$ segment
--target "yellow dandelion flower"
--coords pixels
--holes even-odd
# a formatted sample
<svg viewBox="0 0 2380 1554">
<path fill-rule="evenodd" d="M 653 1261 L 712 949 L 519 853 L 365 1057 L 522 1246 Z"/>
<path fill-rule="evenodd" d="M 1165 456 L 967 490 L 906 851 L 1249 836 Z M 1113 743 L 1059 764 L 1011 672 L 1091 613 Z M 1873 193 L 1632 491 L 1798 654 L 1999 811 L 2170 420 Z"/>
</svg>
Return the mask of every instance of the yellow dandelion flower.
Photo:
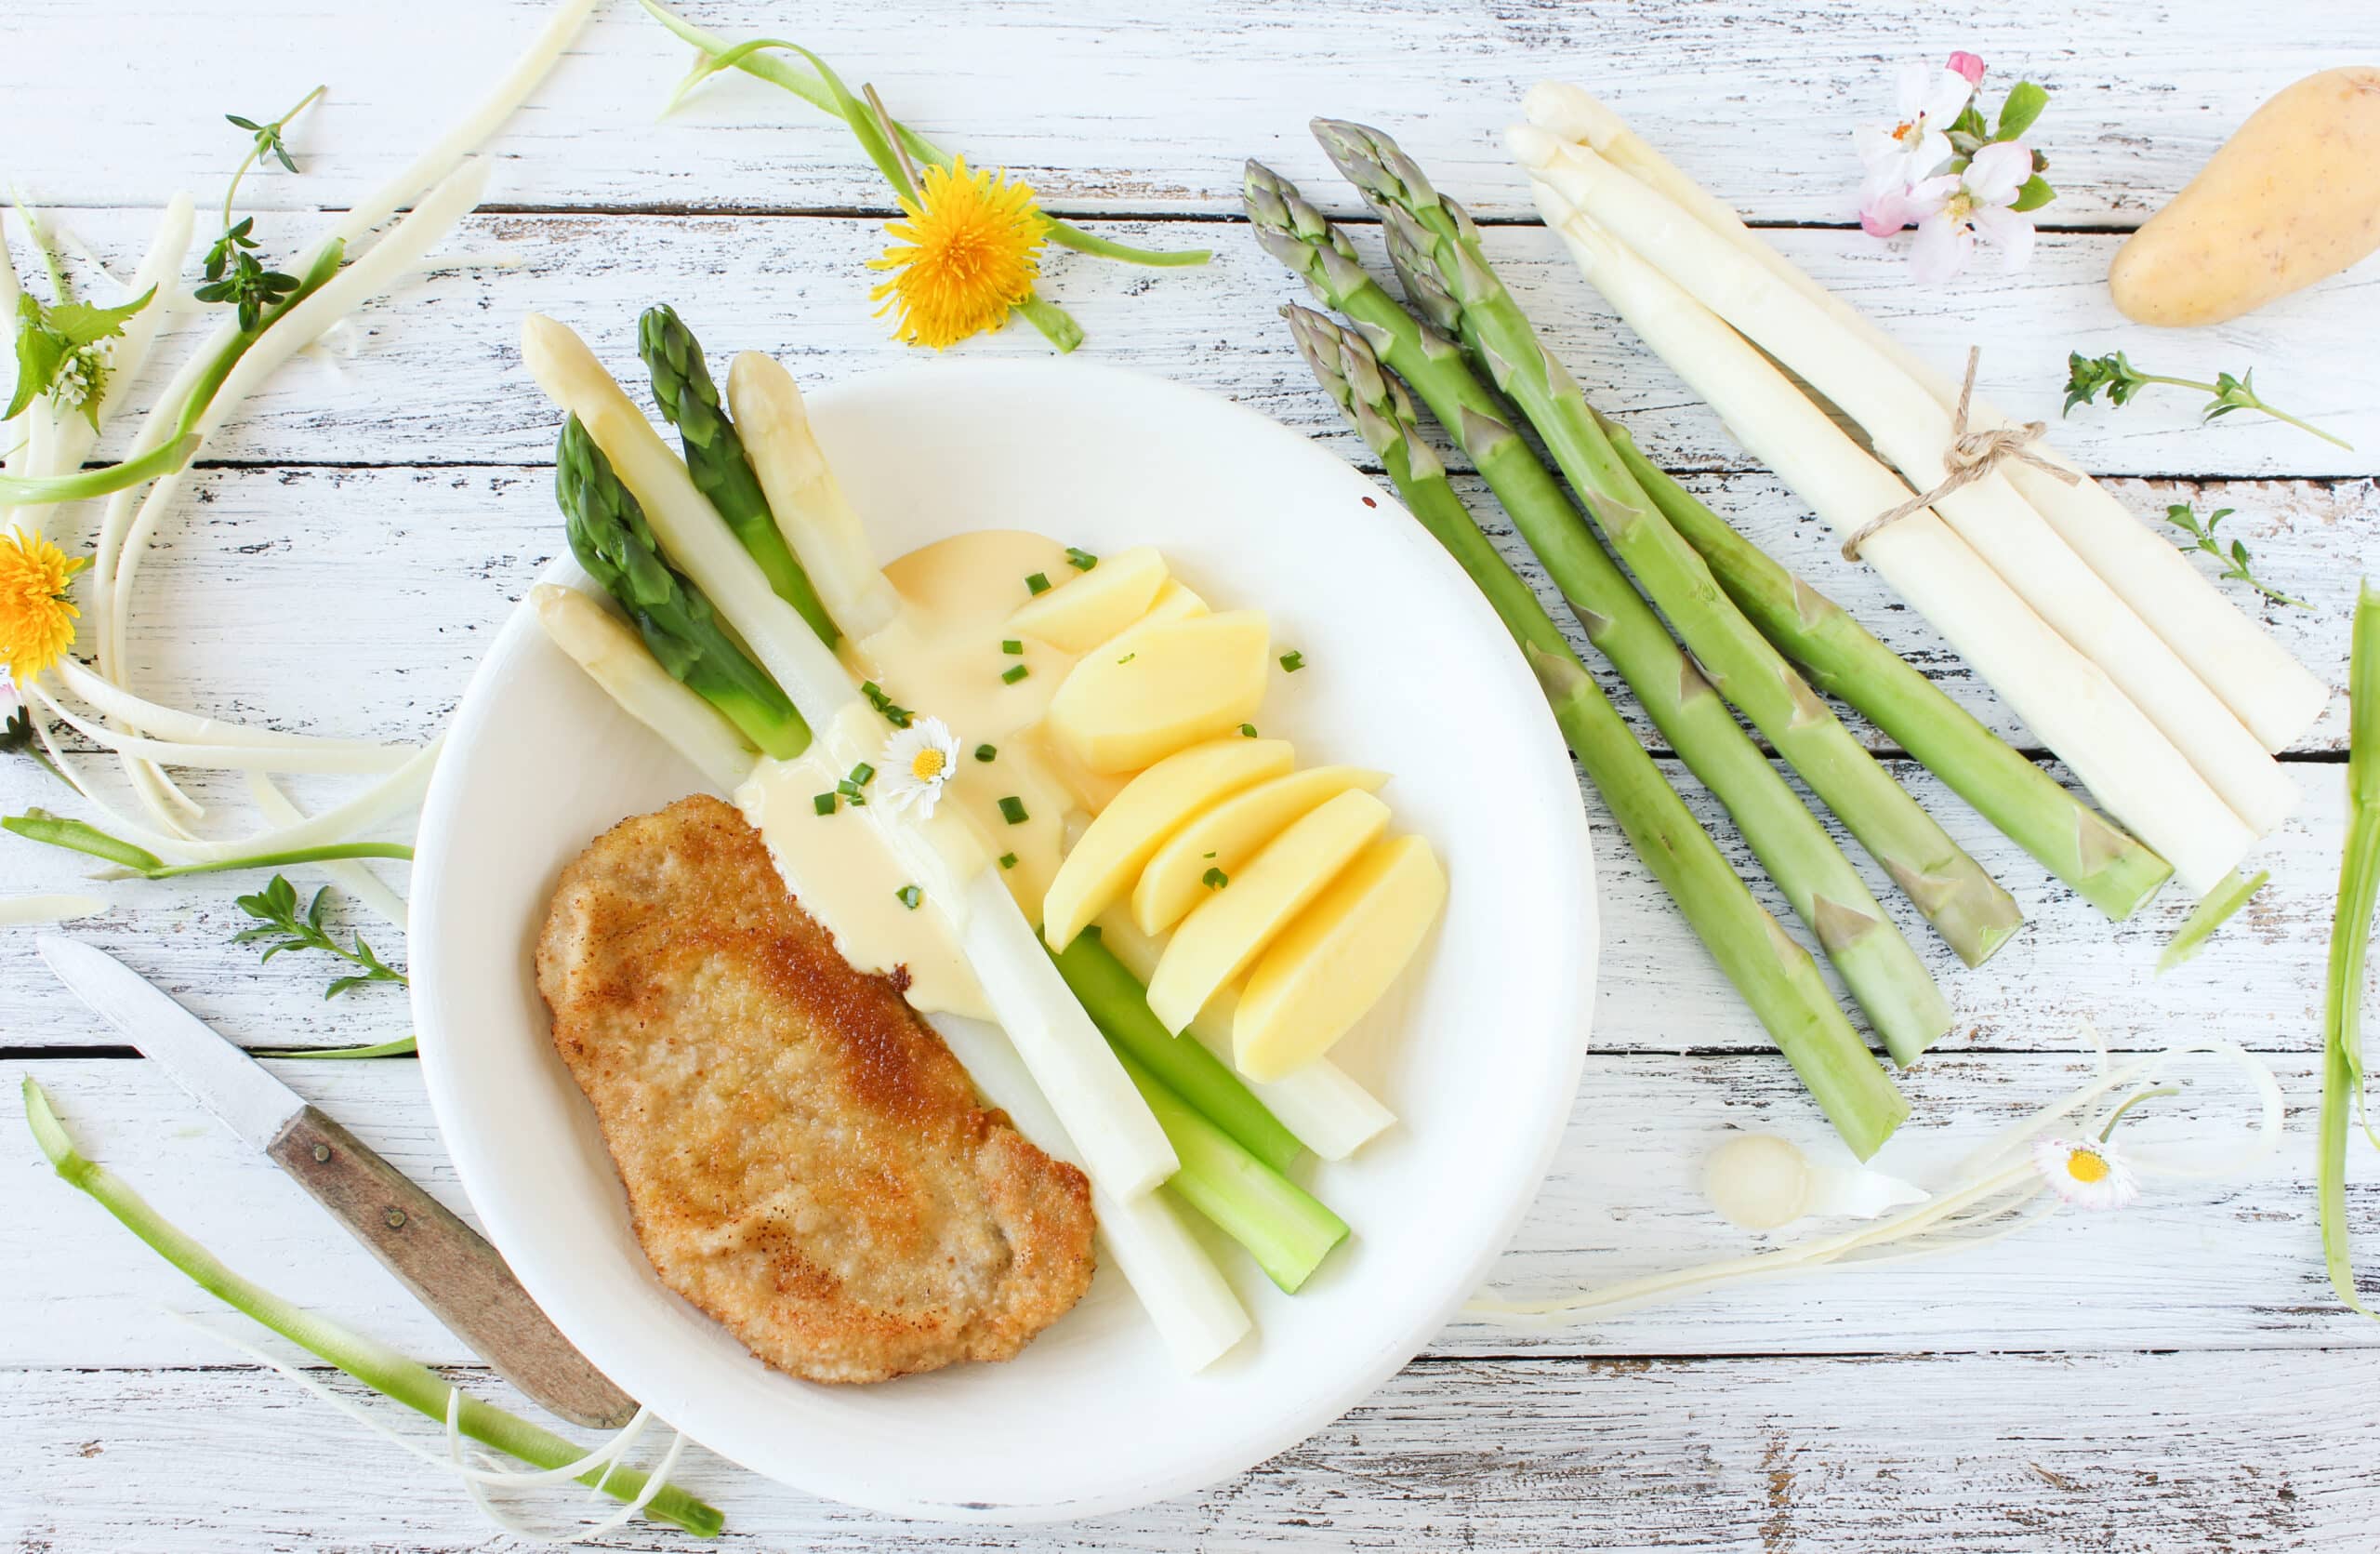
<svg viewBox="0 0 2380 1554">
<path fill-rule="evenodd" d="M 10 679 L 20 684 L 54 664 L 73 643 L 79 612 L 66 597 L 69 579 L 87 564 L 87 558 L 69 558 L 47 539 L 13 531 L 0 535 L 0 660 Z"/>
<path fill-rule="evenodd" d="M 877 314 L 895 313 L 894 338 L 906 343 L 944 350 L 965 338 L 999 327 L 1011 309 L 1027 299 L 1038 275 L 1038 255 L 1047 239 L 1032 187 L 1001 175 L 969 170 L 961 157 L 951 169 L 929 166 L 919 179 L 919 199 L 900 201 L 907 217 L 887 223 L 887 235 L 900 240 L 867 266 L 894 272 L 870 294 L 882 304 Z"/>
</svg>

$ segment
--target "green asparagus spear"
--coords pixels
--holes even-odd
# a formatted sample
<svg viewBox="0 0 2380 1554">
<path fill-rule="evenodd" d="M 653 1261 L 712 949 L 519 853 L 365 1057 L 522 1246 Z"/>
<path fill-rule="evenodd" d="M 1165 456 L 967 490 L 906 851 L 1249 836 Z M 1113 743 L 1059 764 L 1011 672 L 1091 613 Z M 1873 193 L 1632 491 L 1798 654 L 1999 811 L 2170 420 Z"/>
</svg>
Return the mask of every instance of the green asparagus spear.
<svg viewBox="0 0 2380 1554">
<path fill-rule="evenodd" d="M 664 418 L 680 431 L 690 476 L 753 558 L 777 596 L 792 605 L 829 647 L 837 642 L 838 630 L 782 534 L 707 365 L 699 342 L 666 303 L 647 310 L 639 321 L 639 348 Z"/>
<path fill-rule="evenodd" d="M 2380 903 L 2380 592 L 2367 578 L 2360 588 L 2352 623 L 2348 688 L 2350 728 L 2347 780 L 2348 813 L 2327 969 L 2324 1023 L 2324 1078 L 2318 1129 L 2318 1212 L 2326 1268 L 2335 1293 L 2350 1308 L 2374 1316 L 2358 1295 L 2344 1179 L 2350 1109 L 2362 1112 L 2367 1086 L 2360 1019 L 2375 903 Z"/>
<path fill-rule="evenodd" d="M 1856 869 L 1671 638 L 1666 629 L 1602 549 L 1554 477 L 1507 422 L 1502 402 L 1469 369 L 1458 346 L 1417 322 L 1357 264 L 1346 238 L 1276 174 L 1252 162 L 1247 172 L 1246 205 L 1260 241 L 1303 278 L 1324 301 L 1351 316 L 1389 368 L 1404 377 L 1474 460 L 1584 626 L 1589 638 L 1627 680 L 1660 732 L 1726 809 L 1769 874 L 1818 940 L 1897 1061 L 1911 1062 L 1950 1026 L 1950 1008 L 1919 958 L 1876 901 Z"/>
<path fill-rule="evenodd" d="M 1223 1130 L 1252 1155 L 1276 1171 L 1286 1171 L 1302 1151 L 1302 1146 L 1228 1068 L 1192 1036 L 1169 1033 L 1147 1004 L 1145 988 L 1103 941 L 1095 925 L 1081 930 L 1064 951 L 1051 952 L 1064 980 L 1109 1043 L 1144 1066 L 1183 1100 Z"/>
<path fill-rule="evenodd" d="M 1118 1045 L 1114 1048 L 1117 1059 L 1155 1116 L 1179 1158 L 1179 1169 L 1165 1186 L 1249 1251 L 1270 1279 L 1286 1293 L 1295 1294 L 1329 1252 L 1350 1234 L 1349 1227 L 1329 1208 L 1244 1149 L 1229 1135 L 1178 1096 Z"/>
<path fill-rule="evenodd" d="M 729 635 L 705 595 L 665 560 L 641 507 L 577 418 L 573 416 L 560 435 L 555 488 L 574 553 L 582 566 L 613 595 L 636 625 L 645 644 L 668 673 L 710 702 L 761 750 L 777 759 L 791 759 L 807 748 L 812 734 L 795 707 L 773 679 Z"/>
<path fill-rule="evenodd" d="M 1848 702 L 2056 875 L 2112 919 L 2122 920 L 2151 897 L 2173 871 L 2170 865 L 2005 743 L 1836 604 L 1771 559 L 1644 455 L 1622 428 L 1596 416 L 1630 473 L 1678 532 L 1702 557 L 1722 587 L 1775 646 L 1802 667 L 1819 689 Z"/>
<path fill-rule="evenodd" d="M 1412 301 L 1431 322 L 1460 339 L 1498 387 L 1516 401 L 1613 547 L 1726 697 L 1753 723 L 1887 871 L 1968 965 L 1980 964 L 2012 936 L 2023 920 L 2015 901 L 1911 800 L 1723 593 L 1705 564 L 1638 486 L 1595 423 L 1578 385 L 1539 340 L 1533 326 L 1488 264 L 1468 212 L 1439 194 L 1393 140 L 1377 130 L 1342 121 L 1316 120 L 1313 127 L 1329 155 L 1383 217 L 1390 253 Z"/>
<path fill-rule="evenodd" d="M 1908 1113 L 1907 1103 L 1870 1054 L 1824 986 L 1813 961 L 1756 902 L 1610 706 L 1537 597 L 1476 527 L 1414 427 L 1411 407 L 1361 338 L 1304 309 L 1289 310 L 1302 353 L 1383 462 L 1408 509 L 1466 570 L 1497 610 L 1540 679 L 1566 737 L 1630 840 L 1788 1058 L 1844 1141 L 1863 1160 L 1872 1155 Z"/>
</svg>

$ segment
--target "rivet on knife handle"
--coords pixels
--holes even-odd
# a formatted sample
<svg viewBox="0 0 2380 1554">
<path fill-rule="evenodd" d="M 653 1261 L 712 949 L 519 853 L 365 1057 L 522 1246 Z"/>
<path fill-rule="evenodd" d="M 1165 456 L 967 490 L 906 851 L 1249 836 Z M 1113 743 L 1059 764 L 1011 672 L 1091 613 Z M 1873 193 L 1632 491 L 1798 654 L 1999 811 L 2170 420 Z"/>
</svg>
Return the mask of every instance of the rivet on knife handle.
<svg viewBox="0 0 2380 1554">
<path fill-rule="evenodd" d="M 618 1428 L 633 1415 L 637 1405 L 576 1351 L 529 1297 L 492 1245 L 337 1122 L 310 1105 L 293 1116 L 267 1150 L 448 1327 L 508 1381 L 562 1418 L 588 1428 Z"/>
</svg>

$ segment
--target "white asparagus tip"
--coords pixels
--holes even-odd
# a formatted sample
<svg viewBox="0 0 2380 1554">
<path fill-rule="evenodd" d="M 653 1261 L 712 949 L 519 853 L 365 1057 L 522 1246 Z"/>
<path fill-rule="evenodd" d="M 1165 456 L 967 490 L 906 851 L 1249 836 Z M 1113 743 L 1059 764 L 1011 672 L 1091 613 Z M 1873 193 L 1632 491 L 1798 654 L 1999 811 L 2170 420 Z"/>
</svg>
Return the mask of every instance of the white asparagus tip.
<svg viewBox="0 0 2380 1554">
<path fill-rule="evenodd" d="M 1600 146 L 1624 129 L 1624 123 L 1617 114 L 1582 88 L 1566 82 L 1545 80 L 1532 86 L 1524 98 L 1524 112 L 1530 124 L 1574 142 Z"/>
<path fill-rule="evenodd" d="M 1564 143 L 1558 137 L 1533 124 L 1523 123 L 1510 126 L 1504 130 L 1507 148 L 1523 167 L 1535 171 L 1552 166 L 1561 156 Z"/>
</svg>

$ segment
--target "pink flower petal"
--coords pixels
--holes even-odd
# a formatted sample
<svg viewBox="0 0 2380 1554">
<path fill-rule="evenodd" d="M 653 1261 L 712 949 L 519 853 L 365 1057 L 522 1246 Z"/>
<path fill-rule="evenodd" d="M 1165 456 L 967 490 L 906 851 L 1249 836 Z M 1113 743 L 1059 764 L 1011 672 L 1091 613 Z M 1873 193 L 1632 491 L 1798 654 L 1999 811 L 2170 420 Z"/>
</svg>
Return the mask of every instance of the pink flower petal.
<svg viewBox="0 0 2380 1554">
<path fill-rule="evenodd" d="M 1938 285 L 1954 277 L 1964 266 L 1975 244 L 1973 234 L 1963 222 L 1954 222 L 1937 212 L 1920 222 L 1911 254 L 1911 276 L 1922 285 Z"/>
<path fill-rule="evenodd" d="M 1981 148 L 1973 158 L 1963 179 L 1970 197 L 1979 206 L 2003 206 L 2013 203 L 2018 190 L 2032 175 L 2032 153 L 2019 142 L 1997 142 Z"/>
<path fill-rule="evenodd" d="M 1972 86 L 1978 86 L 1985 72 L 1985 63 L 1981 58 L 1969 51 L 1954 51 L 1949 58 L 1946 67 L 1963 77 Z"/>
</svg>

